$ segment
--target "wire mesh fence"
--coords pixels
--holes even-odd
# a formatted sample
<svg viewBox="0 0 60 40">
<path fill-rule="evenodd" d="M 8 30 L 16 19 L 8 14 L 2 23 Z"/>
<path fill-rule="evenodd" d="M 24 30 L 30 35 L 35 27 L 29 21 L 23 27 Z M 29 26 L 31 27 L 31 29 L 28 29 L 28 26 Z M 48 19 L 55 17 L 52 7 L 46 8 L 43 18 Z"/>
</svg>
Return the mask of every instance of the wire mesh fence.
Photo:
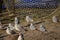
<svg viewBox="0 0 60 40">
<path fill-rule="evenodd" d="M 6 0 L 8 7 L 10 8 L 14 6 L 14 8 L 25 8 L 23 7 L 28 8 L 26 7 L 31 8 L 29 7 L 33 8 L 37 8 L 35 7 L 42 8 L 52 7 L 50 8 L 55 7 L 57 6 L 57 2 L 52 0 L 45 1 L 39 0 L 11 0 L 13 1 L 9 0 Z"/>
<path fill-rule="evenodd" d="M 29 15 L 30 16 L 36 20 L 37 18 L 37 20 L 43 17 L 50 15 L 55 9 L 54 7 L 52 10 L 53 5 L 55 8 L 55 2 L 51 1 L 51 2 L 42 2 L 41 0 L 39 1 L 33 0 L 35 1 L 29 0 L 31 1 L 24 0 L 26 1 L 22 0 L 3 0 L 4 3 L 6 7 L 7 11 L 7 13 L 4 13 L 4 18 L 2 15 L 1 21 L 2 19 L 4 24 L 4 19 L 5 21 L 6 19 L 5 24 L 7 20 L 10 20 L 10 21 L 13 20 L 15 19 L 13 18 L 17 16 L 20 17 L 20 20 L 24 20 L 25 18 L 25 16 Z M 49 8 L 47 8 L 49 3 L 50 3 L 50 6 L 49 7 L 51 6 L 51 9 Z M 42 6 L 43 9 L 41 9 Z M 51 3 L 52 3 L 53 4 L 51 4 Z M 38 14 L 37 15 L 37 13 L 38 13 Z M 6 14 L 6 15 L 5 16 L 5 14 Z M 8 21 L 8 22 L 9 22 L 9 21 Z"/>
</svg>

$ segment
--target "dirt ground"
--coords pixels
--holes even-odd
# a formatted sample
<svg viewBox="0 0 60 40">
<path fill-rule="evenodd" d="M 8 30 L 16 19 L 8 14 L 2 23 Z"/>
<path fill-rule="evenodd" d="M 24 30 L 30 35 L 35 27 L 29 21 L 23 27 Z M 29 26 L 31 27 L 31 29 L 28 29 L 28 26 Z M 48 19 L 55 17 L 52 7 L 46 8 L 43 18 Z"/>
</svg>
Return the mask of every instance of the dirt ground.
<svg viewBox="0 0 60 40">
<path fill-rule="evenodd" d="M 21 31 L 23 35 L 24 40 L 60 40 L 60 15 L 59 14 L 60 14 L 60 8 L 59 11 L 57 13 L 55 13 L 55 16 L 56 14 L 59 13 L 58 15 L 59 15 L 59 22 L 56 23 L 53 23 L 49 17 L 49 19 L 43 20 L 41 19 L 41 20 L 39 20 L 39 22 L 33 24 L 35 25 L 36 28 L 36 30 L 34 30 L 34 31 L 30 30 L 29 25 L 28 23 L 24 22 L 22 23 L 23 26 L 22 26 L 23 29 Z M 9 35 L 6 33 L 6 30 L 2 30 L 2 29 L 0 29 L 0 40 L 17 40 L 19 36 L 19 34 L 20 32 L 17 32 L 16 30 L 14 30 L 16 32 L 16 34 Z M 45 27 L 46 28 L 47 32 L 42 32 L 38 30 L 39 29 L 39 26 L 40 24 L 43 24 Z M 34 13 L 36 12 L 36 14 L 38 13 L 35 10 Z M 39 16 L 40 16 L 40 13 L 39 13 Z M 24 17 L 25 17 L 25 14 L 24 14 Z M 50 11 L 48 11 L 50 13 Z M 37 18 L 36 20 L 38 20 Z M 5 21 L 6 23 L 7 21 Z M 42 11 L 41 11 L 42 14 Z M 41 18 L 39 17 L 39 18 Z M 38 10 L 37 10 L 38 11 Z M 3 21 L 4 21 L 4 20 Z M 41 20 L 42 20 L 42 21 Z"/>
<path fill-rule="evenodd" d="M 22 33 L 24 38 L 24 40 L 60 40 L 60 22 L 54 23 L 50 20 L 52 19 L 48 20 L 47 20 L 43 22 L 34 24 L 36 26 L 36 30 L 33 31 L 29 29 L 29 26 L 23 28 L 27 29 L 25 30 L 22 29 Z M 4 31 L 6 30 L 1 30 L 0 28 L 0 40 L 17 40 L 17 39 L 19 35 L 18 33 L 20 32 L 16 32 L 15 30 L 16 34 L 9 35 Z M 40 24 L 43 24 L 46 28 L 48 32 L 47 33 L 39 31 L 38 29 Z"/>
</svg>

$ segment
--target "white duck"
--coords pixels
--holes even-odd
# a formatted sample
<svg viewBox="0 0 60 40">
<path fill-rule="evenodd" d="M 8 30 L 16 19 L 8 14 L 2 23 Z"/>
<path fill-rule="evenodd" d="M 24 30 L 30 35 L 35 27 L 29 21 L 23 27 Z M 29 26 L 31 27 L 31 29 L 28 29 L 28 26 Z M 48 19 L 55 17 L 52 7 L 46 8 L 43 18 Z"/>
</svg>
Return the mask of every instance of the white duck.
<svg viewBox="0 0 60 40">
<path fill-rule="evenodd" d="M 14 30 L 14 28 L 12 24 L 10 23 L 9 22 L 9 26 L 11 30 Z"/>
<path fill-rule="evenodd" d="M 18 24 L 19 22 L 18 17 L 15 17 L 15 24 Z"/>
<path fill-rule="evenodd" d="M 58 17 L 54 16 L 52 17 L 52 21 L 56 23 L 57 22 L 58 22 L 57 18 Z"/>
<path fill-rule="evenodd" d="M 22 30 L 21 29 L 21 27 L 18 22 L 18 18 L 16 16 L 15 19 L 15 29 L 18 31 Z"/>
<path fill-rule="evenodd" d="M 21 31 L 21 26 L 19 24 L 15 24 L 15 30 L 20 31 Z"/>
<path fill-rule="evenodd" d="M 31 17 L 27 16 L 26 17 L 26 21 L 29 22 L 33 22 L 33 19 Z"/>
<path fill-rule="evenodd" d="M 45 27 L 41 24 L 39 28 L 40 31 L 45 32 L 47 31 Z"/>
<path fill-rule="evenodd" d="M 35 30 L 36 29 L 34 25 L 31 23 L 30 25 L 30 29 L 33 30 Z"/>
<path fill-rule="evenodd" d="M 12 30 L 8 27 L 7 26 L 6 33 L 10 35 L 12 34 Z"/>
<path fill-rule="evenodd" d="M 19 33 L 19 36 L 17 40 L 23 40 L 23 35 Z"/>
</svg>

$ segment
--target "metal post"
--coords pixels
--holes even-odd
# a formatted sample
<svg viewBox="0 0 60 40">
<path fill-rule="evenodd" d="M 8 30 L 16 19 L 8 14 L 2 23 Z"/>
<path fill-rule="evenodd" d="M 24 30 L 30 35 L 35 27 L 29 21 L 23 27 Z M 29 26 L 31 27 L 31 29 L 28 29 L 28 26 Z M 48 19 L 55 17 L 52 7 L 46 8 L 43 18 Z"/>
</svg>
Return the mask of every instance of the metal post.
<svg viewBox="0 0 60 40">
<path fill-rule="evenodd" d="M 2 0 L 0 0 L 0 14 L 2 11 Z"/>
</svg>

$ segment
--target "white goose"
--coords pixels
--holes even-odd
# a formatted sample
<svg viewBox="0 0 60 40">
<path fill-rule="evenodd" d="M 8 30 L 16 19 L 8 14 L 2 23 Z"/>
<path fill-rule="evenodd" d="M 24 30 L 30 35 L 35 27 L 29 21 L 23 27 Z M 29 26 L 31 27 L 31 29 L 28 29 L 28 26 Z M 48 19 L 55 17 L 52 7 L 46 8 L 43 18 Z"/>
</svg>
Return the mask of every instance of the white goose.
<svg viewBox="0 0 60 40">
<path fill-rule="evenodd" d="M 21 26 L 19 24 L 15 24 L 15 30 L 20 31 L 21 31 Z"/>
<path fill-rule="evenodd" d="M 12 34 L 12 30 L 8 27 L 7 26 L 6 33 L 10 35 Z"/>
<path fill-rule="evenodd" d="M 23 40 L 23 38 L 22 34 L 19 33 L 19 36 L 17 40 Z"/>
<path fill-rule="evenodd" d="M 36 29 L 34 25 L 31 23 L 30 25 L 30 29 L 33 30 L 35 30 Z"/>
<path fill-rule="evenodd" d="M 18 24 L 19 22 L 18 17 L 15 17 L 15 24 Z"/>
<path fill-rule="evenodd" d="M 40 31 L 45 32 L 47 31 L 45 27 L 41 24 L 39 28 Z"/>
<path fill-rule="evenodd" d="M 22 30 L 21 29 L 21 27 L 18 22 L 18 18 L 16 16 L 15 19 L 15 29 L 18 31 Z"/>
<path fill-rule="evenodd" d="M 27 16 L 26 17 L 26 21 L 29 22 L 33 22 L 33 19 L 31 17 Z"/>
<path fill-rule="evenodd" d="M 52 20 L 54 23 L 58 22 L 58 21 L 56 16 L 54 16 L 53 15 Z"/>
<path fill-rule="evenodd" d="M 9 22 L 9 26 L 11 30 L 14 30 L 14 28 L 12 24 L 10 23 Z"/>
</svg>

